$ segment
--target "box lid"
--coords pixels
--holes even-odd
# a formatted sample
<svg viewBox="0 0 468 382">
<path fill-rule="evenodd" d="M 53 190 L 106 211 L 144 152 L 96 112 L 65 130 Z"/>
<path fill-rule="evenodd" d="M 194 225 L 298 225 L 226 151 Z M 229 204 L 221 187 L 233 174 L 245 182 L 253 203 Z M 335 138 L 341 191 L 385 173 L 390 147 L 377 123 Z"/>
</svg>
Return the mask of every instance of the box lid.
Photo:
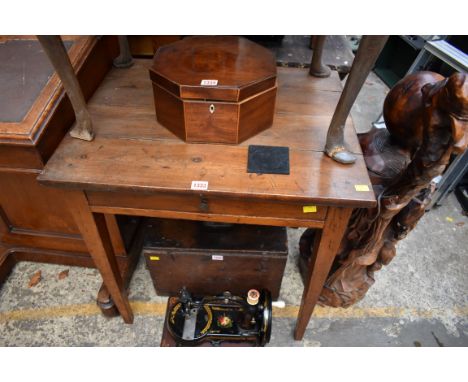
<svg viewBox="0 0 468 382">
<path fill-rule="evenodd" d="M 185 220 L 165 219 L 154 219 L 148 219 L 145 232 L 144 251 L 155 251 L 169 249 L 173 251 L 189 252 L 194 251 L 198 252 L 203 251 L 210 253 L 214 251 L 227 255 L 231 252 L 236 255 L 256 252 L 276 256 L 287 256 L 288 252 L 287 235 L 285 227 L 251 225 L 211 223 Z"/>
<path fill-rule="evenodd" d="M 267 49 L 242 37 L 226 36 L 201 36 L 186 38 L 182 40 L 159 48 L 154 57 L 150 72 L 152 81 L 179 97 L 185 99 L 211 100 L 237 102 L 275 86 L 276 80 L 276 64 L 274 54 Z"/>
</svg>

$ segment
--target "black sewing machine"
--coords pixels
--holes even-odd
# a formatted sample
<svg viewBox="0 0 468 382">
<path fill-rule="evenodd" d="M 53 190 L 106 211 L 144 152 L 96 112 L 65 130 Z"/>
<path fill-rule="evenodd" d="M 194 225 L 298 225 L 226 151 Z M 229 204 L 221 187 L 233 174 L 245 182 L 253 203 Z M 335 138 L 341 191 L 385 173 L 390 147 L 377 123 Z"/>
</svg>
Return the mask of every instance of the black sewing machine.
<svg viewBox="0 0 468 382">
<path fill-rule="evenodd" d="M 219 296 L 199 297 L 191 296 L 187 290 L 183 289 L 178 300 L 171 308 L 167 317 L 167 328 L 178 346 L 196 346 L 206 341 L 211 342 L 213 346 L 219 345 L 223 342 L 249 342 L 256 346 L 263 346 L 270 341 L 272 318 L 272 304 L 270 292 L 266 290 L 258 291 L 253 289 L 248 292 L 246 298 L 234 296 L 228 291 Z"/>
</svg>

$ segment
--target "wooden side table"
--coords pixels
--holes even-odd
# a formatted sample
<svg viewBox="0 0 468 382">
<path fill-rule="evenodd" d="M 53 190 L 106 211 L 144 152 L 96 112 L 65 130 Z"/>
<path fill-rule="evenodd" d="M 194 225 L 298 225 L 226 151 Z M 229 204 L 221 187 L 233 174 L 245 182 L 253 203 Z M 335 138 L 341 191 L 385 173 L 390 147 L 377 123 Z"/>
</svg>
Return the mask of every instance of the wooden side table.
<svg viewBox="0 0 468 382">
<path fill-rule="evenodd" d="M 109 235 L 104 218 L 105 214 L 119 214 L 236 223 L 315 228 L 320 229 L 303 295 L 295 332 L 295 339 L 301 339 L 327 276 L 352 210 L 356 207 L 373 207 L 376 203 L 358 141 L 350 119 L 345 130 L 345 138 L 352 153 L 356 155 L 355 163 L 348 165 L 339 164 L 324 154 L 325 141 L 330 121 L 341 93 L 341 85 L 335 72 L 328 78 L 309 77 L 307 69 L 278 68 L 278 99 L 273 127 L 239 145 L 201 144 L 186 144 L 156 122 L 151 85 L 148 76 L 149 60 L 136 60 L 132 68 L 123 70 L 112 69 L 88 105 L 95 133 L 92 143 L 65 137 L 39 178 L 41 184 L 68 189 L 69 204 L 81 233 L 125 322 L 132 323 L 133 317 L 124 286 L 118 271 Z M 288 146 L 290 153 L 290 175 L 249 174 L 246 170 L 248 145 Z M 191 191 L 191 182 L 195 180 L 208 181 L 207 191 Z"/>
</svg>

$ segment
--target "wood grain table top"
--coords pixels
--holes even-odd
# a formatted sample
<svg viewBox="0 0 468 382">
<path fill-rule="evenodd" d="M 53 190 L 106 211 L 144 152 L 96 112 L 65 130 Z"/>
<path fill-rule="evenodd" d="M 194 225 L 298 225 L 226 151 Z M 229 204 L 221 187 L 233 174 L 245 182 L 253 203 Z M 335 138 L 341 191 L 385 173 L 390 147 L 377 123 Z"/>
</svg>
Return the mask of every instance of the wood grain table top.
<svg viewBox="0 0 468 382">
<path fill-rule="evenodd" d="M 335 71 L 330 78 L 322 79 L 311 77 L 305 69 L 287 68 L 278 68 L 278 92 L 275 119 L 271 128 L 238 145 L 208 144 L 187 144 L 175 136 L 156 121 L 152 89 L 148 70 L 152 60 L 138 59 L 130 69 L 112 69 L 89 102 L 89 107 L 96 135 L 95 141 L 87 142 L 66 136 L 38 178 L 42 184 L 58 187 L 71 188 L 93 191 L 156 193 L 160 192 L 193 193 L 206 193 L 223 196 L 291 201 L 353 207 L 371 207 L 376 203 L 362 154 L 351 119 L 347 123 L 345 139 L 357 159 L 353 165 L 345 165 L 335 162 L 323 153 L 328 127 L 341 92 L 341 84 Z M 290 175 L 247 174 L 247 153 L 249 145 L 289 146 L 290 152 Z M 191 183 L 195 180 L 209 181 L 208 191 L 191 191 Z M 356 190 L 355 185 L 367 185 L 370 191 L 364 192 Z"/>
</svg>

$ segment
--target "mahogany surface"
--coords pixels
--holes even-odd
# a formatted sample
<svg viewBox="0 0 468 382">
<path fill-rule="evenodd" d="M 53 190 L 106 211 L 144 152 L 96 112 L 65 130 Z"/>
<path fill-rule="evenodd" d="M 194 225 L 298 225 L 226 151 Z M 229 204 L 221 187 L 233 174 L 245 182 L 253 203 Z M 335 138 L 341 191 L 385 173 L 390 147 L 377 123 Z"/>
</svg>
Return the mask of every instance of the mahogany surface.
<svg viewBox="0 0 468 382">
<path fill-rule="evenodd" d="M 274 86 L 276 75 L 276 64 L 274 55 L 271 51 L 245 38 L 232 36 L 194 36 L 160 47 L 156 53 L 150 71 L 150 75 L 153 81 L 159 84 L 181 98 L 206 100 L 233 101 L 240 101 L 252 95 L 268 89 Z M 201 81 L 205 79 L 215 79 L 219 81 L 216 87 L 201 86 Z"/>
<path fill-rule="evenodd" d="M 334 73 L 328 78 L 312 78 L 306 69 L 278 68 L 278 90 L 276 111 L 273 126 L 238 145 L 184 143 L 158 123 L 154 117 L 152 86 L 146 75 L 151 60 L 135 60 L 135 65 L 124 71 L 112 69 L 88 104 L 97 138 L 91 142 L 82 142 L 66 136 L 38 179 L 41 184 L 84 192 L 87 199 L 80 198 L 82 214 L 85 200 L 89 203 L 87 222 L 92 222 L 91 215 L 123 213 L 129 215 L 220 221 L 236 223 L 291 226 L 308 226 L 323 229 L 325 233 L 317 252 L 314 273 L 319 275 L 306 286 L 295 335 L 297 339 L 302 338 L 325 277 L 328 272 L 351 210 L 356 207 L 373 207 L 376 203 L 373 193 L 356 191 L 355 185 L 367 185 L 371 188 L 362 153 L 351 120 L 347 120 L 346 139 L 358 159 L 351 165 L 343 165 L 326 156 L 323 151 L 329 124 L 341 91 L 338 75 Z M 289 146 L 291 175 L 247 174 L 247 153 L 249 144 Z M 88 247 L 95 247 L 96 255 L 105 259 L 101 272 L 117 291 L 122 285 L 110 259 L 106 244 L 108 236 L 99 237 L 99 225 L 95 221 Z M 208 191 L 193 191 L 190 184 L 194 180 L 208 181 Z M 125 303 L 125 292 L 121 291 L 120 300 L 127 318 L 131 319 Z M 317 206 L 317 213 L 304 211 L 303 206 Z"/>
<path fill-rule="evenodd" d="M 199 36 L 186 38 L 180 41 L 160 47 L 156 53 L 149 71 L 153 87 L 157 120 L 180 138 L 188 142 L 211 143 L 225 143 L 236 144 L 249 138 L 257 133 L 270 127 L 272 123 L 277 92 L 276 81 L 277 72 L 273 53 L 267 49 L 242 37 L 226 36 Z M 215 87 L 202 84 L 204 80 L 216 80 Z"/>
</svg>

